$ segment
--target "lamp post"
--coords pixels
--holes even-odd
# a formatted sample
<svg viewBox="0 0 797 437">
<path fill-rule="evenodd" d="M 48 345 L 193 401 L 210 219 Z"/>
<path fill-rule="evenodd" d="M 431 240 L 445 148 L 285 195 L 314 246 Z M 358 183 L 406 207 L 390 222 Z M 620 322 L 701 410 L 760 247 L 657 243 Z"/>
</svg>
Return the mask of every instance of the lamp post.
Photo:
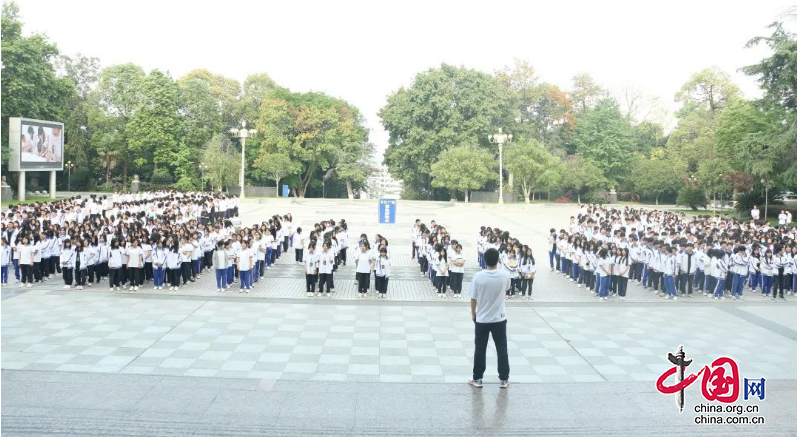
<svg viewBox="0 0 797 437">
<path fill-rule="evenodd" d="M 768 222 L 768 193 L 769 187 L 770 189 L 772 185 L 772 181 L 769 179 L 762 179 L 761 182 L 764 186 L 765 190 L 765 209 L 764 220 Z"/>
<path fill-rule="evenodd" d="M 204 174 L 206 169 L 208 169 L 208 166 L 203 163 L 200 163 L 199 166 L 200 172 L 201 170 L 201 191 L 204 192 Z"/>
<path fill-rule="evenodd" d="M 71 173 L 72 169 L 74 166 L 72 162 L 70 161 L 69 161 L 65 164 L 67 164 L 68 178 L 68 191 L 71 191 Z"/>
<path fill-rule="evenodd" d="M 240 189 L 239 199 L 245 199 L 245 195 L 244 186 L 245 182 L 244 178 L 245 174 L 245 144 L 246 138 L 256 134 L 258 130 L 252 129 L 246 129 L 246 121 L 241 121 L 241 129 L 235 128 L 230 129 L 230 133 L 241 140 L 242 151 L 241 154 L 241 167 L 239 179 Z"/>
<path fill-rule="evenodd" d="M 503 144 L 512 142 L 512 134 L 505 134 L 502 132 L 502 128 L 498 128 L 498 134 L 488 135 L 488 139 L 490 143 L 496 144 L 497 143 L 499 147 L 499 199 L 498 204 L 504 204 L 503 193 L 503 159 L 502 154 Z"/>
</svg>

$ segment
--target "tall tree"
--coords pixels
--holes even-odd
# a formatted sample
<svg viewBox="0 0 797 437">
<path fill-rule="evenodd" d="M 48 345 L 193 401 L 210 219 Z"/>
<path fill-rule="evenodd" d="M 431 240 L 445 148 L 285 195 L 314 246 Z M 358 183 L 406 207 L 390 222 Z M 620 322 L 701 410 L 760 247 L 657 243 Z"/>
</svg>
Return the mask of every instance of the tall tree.
<svg viewBox="0 0 797 437">
<path fill-rule="evenodd" d="M 121 161 L 123 185 L 127 187 L 130 158 L 128 151 L 128 138 L 127 125 L 137 110 L 141 107 L 143 99 L 142 86 L 146 76 L 142 68 L 131 63 L 107 67 L 101 71 L 97 88 L 90 93 L 91 106 L 88 118 L 93 140 L 96 144 L 98 149 L 107 159 L 106 176 L 110 176 L 110 162 Z"/>
<path fill-rule="evenodd" d="M 159 167 L 173 168 L 180 167 L 180 176 L 187 176 L 195 173 L 185 165 L 193 160 L 184 149 L 182 120 L 179 114 L 179 95 L 177 84 L 169 77 L 158 70 L 154 70 L 141 81 L 141 105 L 132 116 L 126 130 L 128 135 L 130 151 L 136 156 L 134 163 L 139 167 L 150 161 L 154 164 L 153 173 L 157 171 Z"/>
<path fill-rule="evenodd" d="M 64 121 L 65 127 L 65 160 L 71 161 L 79 168 L 93 168 L 97 153 L 92 144 L 88 118 L 91 102 L 89 98 L 89 93 L 96 85 L 99 78 L 100 64 L 98 59 L 78 54 L 74 56 L 61 56 L 58 63 L 58 69 L 60 74 L 74 82 L 76 92 L 70 97 L 68 115 Z"/>
<path fill-rule="evenodd" d="M 693 75 L 682 87 L 676 95 L 676 101 L 683 103 L 683 107 L 681 113 L 689 112 L 697 109 L 706 110 L 713 116 L 730 102 L 740 96 L 739 87 L 732 82 L 728 74 L 716 67 L 712 67 L 703 70 Z"/>
<path fill-rule="evenodd" d="M 276 90 L 277 86 L 273 79 L 265 73 L 249 75 L 244 81 L 243 86 L 243 94 L 241 100 L 242 108 L 242 112 L 245 118 L 251 120 L 255 120 L 259 114 L 260 108 L 263 102 L 272 92 Z"/>
<path fill-rule="evenodd" d="M 769 157 L 778 157 L 774 160 L 769 159 L 769 168 L 759 168 L 756 174 L 766 177 L 777 176 L 785 184 L 797 187 L 797 34 L 786 31 L 782 23 L 775 23 L 770 26 L 773 30 L 772 36 L 753 38 L 746 46 L 751 47 L 761 44 L 765 45 L 771 50 L 771 55 L 764 59 L 760 63 L 742 68 L 746 74 L 756 77 L 764 93 L 761 106 L 772 113 L 769 117 L 776 120 L 772 132 L 760 134 L 749 138 L 751 149 Z M 793 18 L 795 8 L 791 9 Z"/>
<path fill-rule="evenodd" d="M 560 178 L 559 159 L 550 153 L 537 141 L 533 139 L 522 139 L 512 144 L 507 153 L 507 169 L 515 174 L 519 181 L 526 203 L 530 202 L 531 193 L 541 184 L 551 184 Z"/>
<path fill-rule="evenodd" d="M 193 78 L 178 81 L 178 86 L 180 102 L 180 112 L 185 128 L 185 144 L 191 150 L 197 151 L 211 139 L 214 134 L 222 131 L 222 117 L 219 104 L 206 81 Z"/>
<path fill-rule="evenodd" d="M 35 33 L 29 36 L 23 36 L 18 6 L 13 2 L 3 4 L 0 28 L 0 35 L 2 42 L 0 49 L 0 57 L 2 61 L 2 80 L 0 84 L 2 104 L 0 108 L 2 116 L 2 132 L 8 132 L 8 117 L 23 117 L 47 120 L 63 121 L 67 118 L 71 99 L 75 92 L 75 86 L 70 79 L 57 77 L 54 64 L 59 53 L 58 48 L 43 35 Z M 6 148 L 7 136 L 2 141 L 3 146 L 2 161 L 5 166 L 9 155 Z"/>
<path fill-rule="evenodd" d="M 228 185 L 235 184 L 238 178 L 240 168 L 238 164 L 238 155 L 235 151 L 230 139 L 225 135 L 217 133 L 208 141 L 202 149 L 201 162 L 208 167 L 206 175 L 206 179 L 210 182 L 211 186 L 219 190 Z"/>
<path fill-rule="evenodd" d="M 317 170 L 326 171 L 333 168 L 337 162 L 339 150 L 350 148 L 352 144 L 364 142 L 368 133 L 361 124 L 361 118 L 358 110 L 343 100 L 330 97 L 321 93 L 292 93 L 283 89 L 274 91 L 274 94 L 263 102 L 257 123 L 258 133 L 262 146 L 259 151 L 260 155 L 272 153 L 284 153 L 301 166 L 298 184 L 294 189 L 297 197 L 304 197 L 307 189 L 317 176 Z"/>
<path fill-rule="evenodd" d="M 443 64 L 440 68 L 432 69 L 417 75 L 409 88 L 402 88 L 390 95 L 386 105 L 378 112 L 383 125 L 389 134 L 389 144 L 384 158 L 392 176 L 402 180 L 416 192 L 425 194 L 427 198 L 432 197 L 431 168 L 444 151 L 462 144 L 473 144 L 488 150 L 494 150 L 486 138 L 500 127 L 511 125 L 515 117 L 513 94 L 494 77 L 478 71 Z"/>
<path fill-rule="evenodd" d="M 584 112 L 598 104 L 606 95 L 605 90 L 595 82 L 591 75 L 587 73 L 577 73 L 572 79 L 572 89 L 570 92 L 570 99 L 574 104 L 579 112 Z"/>
<path fill-rule="evenodd" d="M 432 165 L 431 172 L 433 186 L 450 190 L 452 199 L 456 199 L 456 192 L 463 191 L 465 203 L 469 201 L 469 192 L 483 187 L 487 181 L 495 177 L 495 162 L 487 151 L 474 146 L 461 146 L 446 150 L 440 156 L 437 162 Z"/>
<path fill-rule="evenodd" d="M 349 199 L 354 199 L 355 190 L 364 187 L 368 178 L 375 170 L 372 160 L 374 153 L 374 144 L 364 141 L 360 143 L 351 143 L 345 148 L 340 149 L 337 160 L 336 169 L 337 177 L 345 182 L 348 196 Z"/>
<path fill-rule="evenodd" d="M 683 184 L 684 168 L 676 161 L 672 159 L 641 159 L 634 166 L 631 173 L 631 180 L 635 189 L 644 195 L 654 197 L 657 206 L 659 203 L 659 197 L 663 194 L 672 193 L 676 193 Z"/>
<path fill-rule="evenodd" d="M 565 165 L 565 170 L 562 175 L 562 179 L 561 186 L 566 190 L 572 190 L 577 196 L 577 200 L 580 204 L 582 196 L 591 192 L 595 193 L 607 189 L 610 183 L 604 176 L 602 170 L 592 160 L 576 155 L 571 155 L 566 158 Z"/>
<path fill-rule="evenodd" d="M 275 181 L 275 186 L 278 194 L 280 191 L 280 180 L 285 177 L 298 173 L 301 169 L 300 165 L 292 160 L 286 153 L 266 153 L 258 156 L 254 163 L 259 167 L 272 179 Z"/>
<path fill-rule="evenodd" d="M 212 73 L 205 69 L 198 69 L 190 72 L 179 79 L 178 83 L 193 79 L 205 82 L 208 86 L 213 96 L 215 97 L 220 110 L 224 130 L 238 126 L 242 115 L 239 101 L 241 93 L 241 84 L 236 80 Z"/>
<path fill-rule="evenodd" d="M 617 103 L 610 97 L 599 101 L 595 107 L 579 114 L 576 121 L 576 129 L 572 137 L 578 154 L 593 161 L 602 171 L 605 176 L 614 181 L 621 181 L 626 174 L 626 169 L 634 143 L 631 127 L 628 121 L 622 114 Z"/>
</svg>

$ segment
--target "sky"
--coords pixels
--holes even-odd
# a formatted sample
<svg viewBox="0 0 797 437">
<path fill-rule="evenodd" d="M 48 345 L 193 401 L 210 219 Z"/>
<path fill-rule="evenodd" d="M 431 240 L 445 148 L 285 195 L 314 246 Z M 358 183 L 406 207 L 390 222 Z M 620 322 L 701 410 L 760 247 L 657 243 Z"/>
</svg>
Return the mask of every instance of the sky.
<svg viewBox="0 0 797 437">
<path fill-rule="evenodd" d="M 446 63 L 492 73 L 518 59 L 530 61 L 540 79 L 568 90 L 573 74 L 587 72 L 619 98 L 630 88 L 671 112 L 678 108 L 673 97 L 690 75 L 714 65 L 729 73 L 748 99 L 761 96 L 756 82 L 736 70 L 757 62 L 768 53 L 763 49 L 744 49 L 745 43 L 754 36 L 771 34 L 767 27 L 796 0 L 719 1 L 703 0 L 658 2 L 640 1 L 429 1 L 240 1 L 157 1 L 17 0 L 26 33 L 43 32 L 67 55 L 78 53 L 99 58 L 103 67 L 129 62 L 141 65 L 145 70 L 162 69 L 177 78 L 199 67 L 242 81 L 250 74 L 266 72 L 280 85 L 299 92 L 317 91 L 345 99 L 360 109 L 370 130 L 370 139 L 380 151 L 387 147 L 388 137 L 377 116 L 388 95 L 411 84 L 415 74 Z M 674 119 L 670 116 L 661 121 L 671 126 Z"/>
</svg>

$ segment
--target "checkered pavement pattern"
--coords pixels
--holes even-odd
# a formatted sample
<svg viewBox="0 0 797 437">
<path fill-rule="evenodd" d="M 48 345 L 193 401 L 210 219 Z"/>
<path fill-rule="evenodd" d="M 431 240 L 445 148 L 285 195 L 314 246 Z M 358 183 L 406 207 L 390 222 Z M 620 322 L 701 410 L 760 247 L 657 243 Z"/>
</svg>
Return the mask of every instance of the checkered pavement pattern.
<svg viewBox="0 0 797 437">
<path fill-rule="evenodd" d="M 466 305 L 350 304 L 280 303 L 276 301 L 221 299 L 207 300 L 108 294 L 94 291 L 80 293 L 34 290 L 3 302 L 2 369 L 11 369 L 249 378 L 284 380 L 399 382 L 463 382 L 471 374 L 473 327 Z M 517 307 L 509 308 L 509 354 L 513 382 L 580 382 L 651 381 L 671 366 L 665 356 L 682 344 L 700 367 L 725 354 L 737 359 L 742 376 L 794 379 L 793 365 L 789 357 L 797 356 L 797 343 L 712 306 L 649 307 L 629 305 Z M 488 378 L 495 378 L 495 351 L 488 347 Z M 769 310 L 785 318 L 789 308 L 781 307 Z"/>
</svg>

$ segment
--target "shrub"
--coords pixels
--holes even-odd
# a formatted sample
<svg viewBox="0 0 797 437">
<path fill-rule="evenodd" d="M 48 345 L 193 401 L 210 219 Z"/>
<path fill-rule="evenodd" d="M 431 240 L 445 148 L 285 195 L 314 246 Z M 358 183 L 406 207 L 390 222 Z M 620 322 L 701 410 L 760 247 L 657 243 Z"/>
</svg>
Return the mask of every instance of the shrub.
<svg viewBox="0 0 797 437">
<path fill-rule="evenodd" d="M 151 180 L 152 187 L 157 189 L 170 187 L 174 182 L 173 178 L 169 171 L 165 169 L 161 169 L 153 173 Z"/>
<path fill-rule="evenodd" d="M 679 191 L 676 203 L 679 205 L 688 206 L 695 211 L 700 207 L 706 210 L 706 197 L 704 191 L 701 189 L 684 186 Z"/>
<path fill-rule="evenodd" d="M 735 210 L 741 213 L 746 213 L 753 209 L 753 205 L 758 205 L 759 209 L 763 212 L 765 203 L 765 192 L 760 185 L 750 191 L 737 193 L 736 200 Z M 782 198 L 782 193 L 778 190 L 774 189 L 770 189 L 768 193 L 769 201 L 769 205 L 783 205 Z M 772 216 L 773 208 L 769 208 L 769 215 Z M 775 214 L 776 217 L 779 210 L 779 208 Z"/>
<path fill-rule="evenodd" d="M 195 190 L 198 186 L 195 180 L 189 176 L 185 175 L 180 177 L 175 186 L 175 189 L 182 191 L 188 191 Z"/>
</svg>

